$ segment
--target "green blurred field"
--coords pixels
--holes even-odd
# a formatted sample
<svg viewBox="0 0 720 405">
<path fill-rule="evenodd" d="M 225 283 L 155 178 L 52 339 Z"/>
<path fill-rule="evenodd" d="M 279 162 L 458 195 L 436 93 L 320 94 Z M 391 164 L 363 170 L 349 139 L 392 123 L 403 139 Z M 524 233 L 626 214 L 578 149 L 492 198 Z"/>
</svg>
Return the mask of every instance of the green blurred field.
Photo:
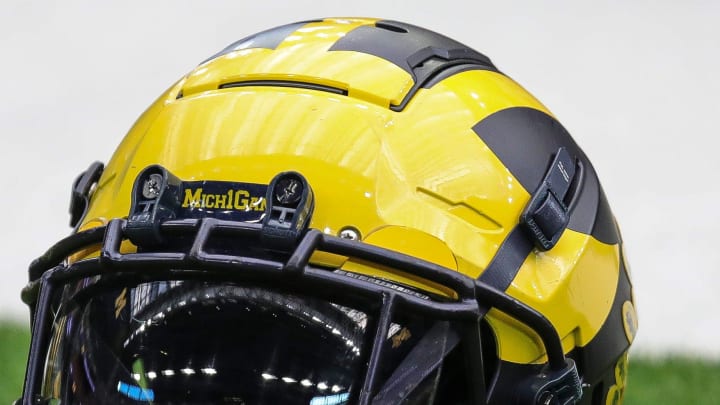
<svg viewBox="0 0 720 405">
<path fill-rule="evenodd" d="M 720 405 L 720 362 L 713 363 L 700 360 L 677 357 L 670 357 L 660 360 L 653 360 L 631 357 L 628 387 L 624 404 L 683 405 L 687 404 L 698 405 Z M 19 397 L 21 388 L 28 346 L 29 332 L 23 327 L 12 324 L 5 323 L 0 326 L 0 405 L 9 404 Z"/>
</svg>

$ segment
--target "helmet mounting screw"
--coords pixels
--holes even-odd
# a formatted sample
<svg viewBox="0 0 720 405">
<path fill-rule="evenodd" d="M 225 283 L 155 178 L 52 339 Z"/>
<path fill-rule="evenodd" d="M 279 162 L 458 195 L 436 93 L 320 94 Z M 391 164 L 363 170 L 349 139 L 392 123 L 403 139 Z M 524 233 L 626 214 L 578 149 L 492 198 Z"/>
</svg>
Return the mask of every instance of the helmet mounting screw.
<svg viewBox="0 0 720 405">
<path fill-rule="evenodd" d="M 343 228 L 338 232 L 338 236 L 343 239 L 354 240 L 359 240 L 360 238 L 360 233 L 356 228 L 347 226 Z"/>
<path fill-rule="evenodd" d="M 282 204 L 292 204 L 298 202 L 302 196 L 303 192 L 303 184 L 298 179 L 288 176 L 279 180 L 274 189 L 275 195 L 275 199 Z"/>
<path fill-rule="evenodd" d="M 147 178 L 143 184 L 143 188 L 142 193 L 143 197 L 150 199 L 154 199 L 158 197 L 160 193 L 160 189 L 162 182 L 162 175 L 158 174 L 151 174 L 148 179 Z"/>
</svg>

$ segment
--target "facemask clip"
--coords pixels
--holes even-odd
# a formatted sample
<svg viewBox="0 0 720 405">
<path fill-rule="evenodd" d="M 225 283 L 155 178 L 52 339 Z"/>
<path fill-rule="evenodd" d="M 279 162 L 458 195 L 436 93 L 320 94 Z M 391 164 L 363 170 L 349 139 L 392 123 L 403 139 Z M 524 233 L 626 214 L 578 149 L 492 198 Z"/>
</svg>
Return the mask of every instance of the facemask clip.
<svg viewBox="0 0 720 405">
<path fill-rule="evenodd" d="M 182 182 L 161 165 L 152 165 L 143 170 L 137 177 L 133 187 L 131 207 L 126 227 L 126 233 L 131 242 L 137 246 L 156 246 L 164 244 L 164 240 L 160 232 L 160 225 L 162 221 L 175 218 L 180 205 L 180 191 Z"/>
<path fill-rule="evenodd" d="M 268 247 L 283 250 L 295 246 L 302 235 L 308 227 L 314 208 L 314 194 L 308 182 L 300 173 L 291 171 L 281 173 L 275 176 L 268 187 L 266 199 L 267 203 L 262 223 L 261 240 Z"/>
</svg>

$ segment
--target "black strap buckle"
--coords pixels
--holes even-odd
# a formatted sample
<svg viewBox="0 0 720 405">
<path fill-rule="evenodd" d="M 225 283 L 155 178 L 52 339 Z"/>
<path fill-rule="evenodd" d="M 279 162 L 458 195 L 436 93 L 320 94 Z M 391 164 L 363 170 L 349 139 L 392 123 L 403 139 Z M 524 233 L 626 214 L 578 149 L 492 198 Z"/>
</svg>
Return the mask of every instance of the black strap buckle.
<svg viewBox="0 0 720 405">
<path fill-rule="evenodd" d="M 582 398 L 582 383 L 579 376 L 575 362 L 571 359 L 565 358 L 566 366 L 559 370 L 547 370 L 525 382 L 520 389 L 517 404 L 550 405 L 567 405 L 576 404 Z"/>
<path fill-rule="evenodd" d="M 565 148 L 561 147 L 557 152 L 542 182 L 532 195 L 530 201 L 521 215 L 520 222 L 526 229 L 537 248 L 544 251 L 551 249 L 556 244 L 569 222 L 569 209 L 565 202 L 576 171 L 575 163 Z"/>
</svg>

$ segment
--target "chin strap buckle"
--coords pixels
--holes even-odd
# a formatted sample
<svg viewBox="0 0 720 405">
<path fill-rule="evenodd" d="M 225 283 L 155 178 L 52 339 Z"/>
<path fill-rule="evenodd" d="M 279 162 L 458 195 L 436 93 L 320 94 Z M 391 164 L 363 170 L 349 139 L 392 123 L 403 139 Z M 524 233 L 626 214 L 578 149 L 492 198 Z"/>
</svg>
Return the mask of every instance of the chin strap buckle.
<svg viewBox="0 0 720 405">
<path fill-rule="evenodd" d="M 554 247 L 569 223 L 569 205 L 567 196 L 576 173 L 575 163 L 565 148 L 561 147 L 557 152 L 542 182 L 532 195 L 530 201 L 521 215 L 520 222 L 525 228 L 536 247 L 541 250 L 546 251 Z"/>
<path fill-rule="evenodd" d="M 578 403 L 582 396 L 582 384 L 575 363 L 572 359 L 565 358 L 566 366 L 559 370 L 547 370 L 527 381 L 521 386 L 518 399 L 517 404 L 550 405 L 570 405 Z"/>
</svg>

